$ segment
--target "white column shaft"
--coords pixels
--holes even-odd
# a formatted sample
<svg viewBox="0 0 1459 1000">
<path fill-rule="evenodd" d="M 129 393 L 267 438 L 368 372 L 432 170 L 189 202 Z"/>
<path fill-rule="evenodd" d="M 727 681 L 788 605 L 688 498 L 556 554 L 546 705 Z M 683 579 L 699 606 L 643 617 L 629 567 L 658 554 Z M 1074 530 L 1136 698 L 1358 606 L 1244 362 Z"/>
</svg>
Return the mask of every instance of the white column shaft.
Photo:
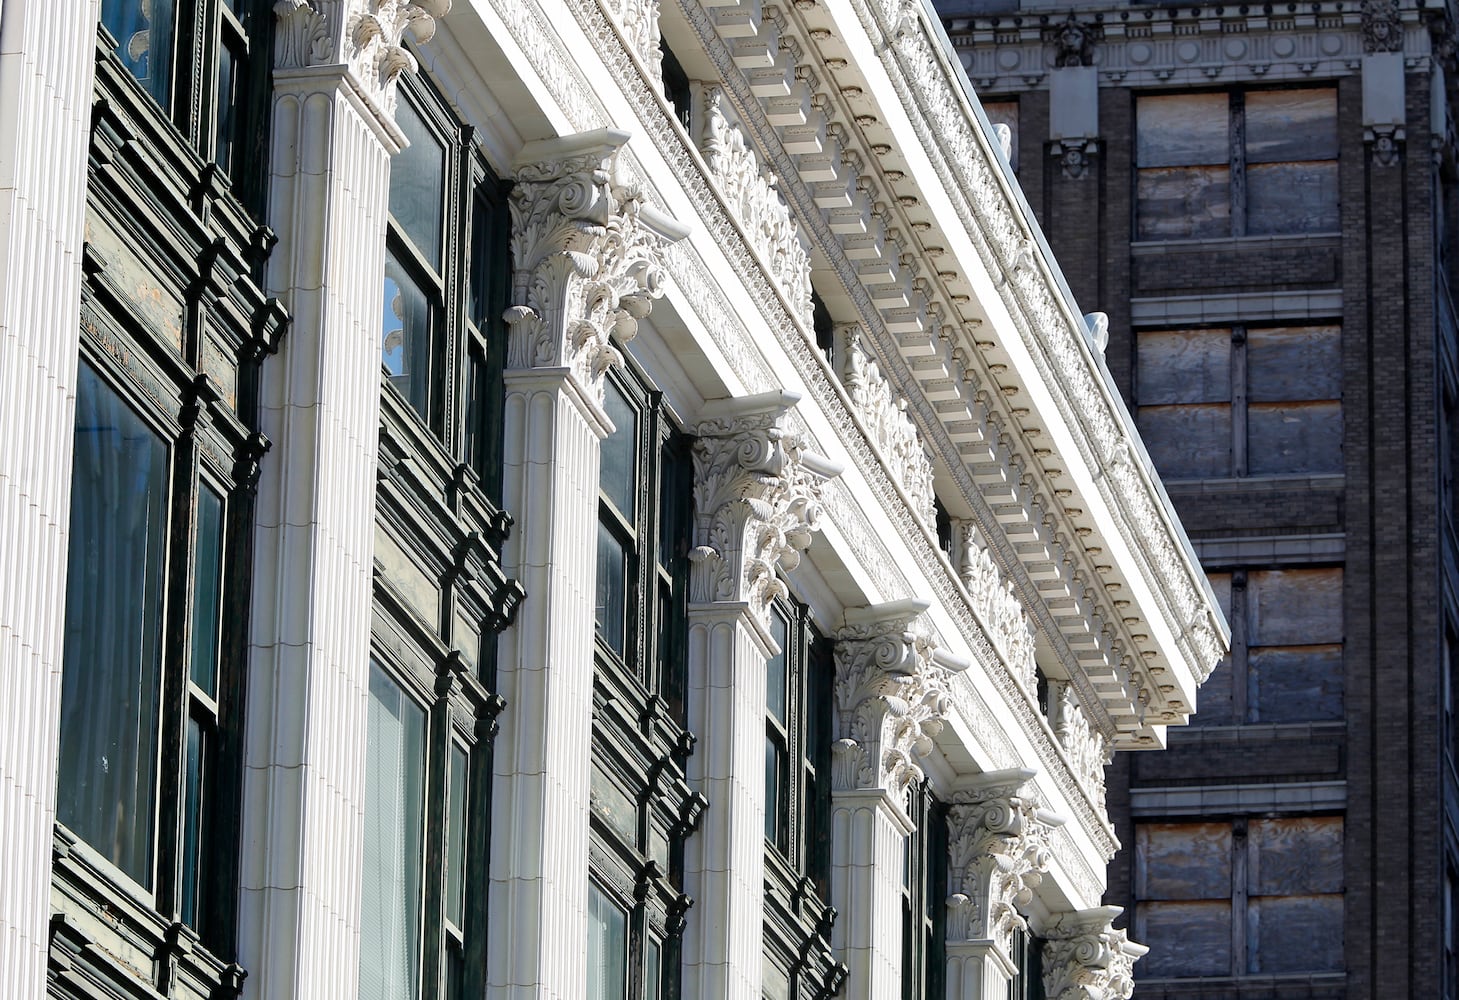
<svg viewBox="0 0 1459 1000">
<path fill-rule="evenodd" d="M 498 686 L 507 703 L 495 744 L 490 905 L 489 991 L 493 997 L 577 1000 L 586 995 L 586 939 L 598 480 L 602 423 L 564 369 L 527 369 L 507 373 L 504 462 L 505 506 L 518 520 L 503 552 L 506 573 L 521 582 L 528 596 L 499 646 Z"/>
<path fill-rule="evenodd" d="M 0 702 L 7 716 L 0 730 L 0 942 L 0 996 L 37 997 L 44 995 L 56 776 L 81 279 L 81 266 L 97 3 L 6 0 L 0 27 Z"/>
<path fill-rule="evenodd" d="M 1013 973 L 1011 961 L 1002 955 L 995 944 L 986 942 L 948 942 L 946 946 L 947 955 L 946 1000 L 1005 1000 Z"/>
<path fill-rule="evenodd" d="M 243 995 L 264 1000 L 353 1000 L 357 993 L 375 491 L 379 409 L 383 266 L 390 152 L 336 66 L 276 74 L 269 218 L 281 240 L 270 258 L 269 290 L 281 297 L 293 319 L 279 355 L 264 362 L 260 423 L 274 446 L 263 459 L 258 497 L 251 632 L 239 948 L 248 971 Z"/>
<path fill-rule="evenodd" d="M 882 790 L 833 791 L 831 893 L 839 916 L 833 928 L 833 946 L 850 970 L 843 995 L 848 1000 L 899 1000 L 902 996 L 902 904 L 901 877 L 904 867 L 905 840 L 909 832 L 902 817 Z"/>
<path fill-rule="evenodd" d="M 688 764 L 688 781 L 710 802 L 697 832 L 685 846 L 686 892 L 697 901 L 689 913 L 684 936 L 683 996 L 688 1000 L 760 996 L 763 961 L 766 649 L 745 605 L 701 605 L 690 610 L 689 656 L 691 729 L 700 741 Z"/>
</svg>

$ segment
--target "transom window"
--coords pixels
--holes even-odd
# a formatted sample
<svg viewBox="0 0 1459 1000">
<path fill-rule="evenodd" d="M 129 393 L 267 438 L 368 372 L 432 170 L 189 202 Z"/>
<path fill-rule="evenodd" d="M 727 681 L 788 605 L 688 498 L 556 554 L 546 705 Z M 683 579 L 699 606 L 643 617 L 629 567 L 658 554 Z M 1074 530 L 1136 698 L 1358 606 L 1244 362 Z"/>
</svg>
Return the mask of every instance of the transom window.
<svg viewBox="0 0 1459 1000">
<path fill-rule="evenodd" d="M 1137 421 L 1144 441 L 1161 475 L 1169 479 L 1341 473 L 1343 454 L 1341 331 L 1337 325 L 1277 327 L 1223 327 L 1144 331 L 1137 333 Z"/>
<path fill-rule="evenodd" d="M 1337 95 L 1332 88 L 1145 95 L 1136 100 L 1136 240 L 1196 239 L 1254 235 L 1331 233 L 1339 231 L 1337 160 L 1338 156 Z"/>
<path fill-rule="evenodd" d="M 1135 873 L 1137 904 L 1132 935 L 1151 949 L 1135 967 L 1136 977 L 1150 978 L 1334 972 L 1343 970 L 1343 819 L 1336 817 L 1255 818 L 1193 823 L 1146 823 L 1136 826 Z"/>
<path fill-rule="evenodd" d="M 426 83 L 415 80 L 401 87 L 395 119 L 410 143 L 392 161 L 383 305 L 382 362 L 385 379 L 408 409 L 453 456 L 469 464 L 493 495 L 497 491 L 501 370 L 505 334 L 501 327 L 510 273 L 508 216 L 501 186 L 475 148 L 470 127 L 460 124 Z"/>
</svg>

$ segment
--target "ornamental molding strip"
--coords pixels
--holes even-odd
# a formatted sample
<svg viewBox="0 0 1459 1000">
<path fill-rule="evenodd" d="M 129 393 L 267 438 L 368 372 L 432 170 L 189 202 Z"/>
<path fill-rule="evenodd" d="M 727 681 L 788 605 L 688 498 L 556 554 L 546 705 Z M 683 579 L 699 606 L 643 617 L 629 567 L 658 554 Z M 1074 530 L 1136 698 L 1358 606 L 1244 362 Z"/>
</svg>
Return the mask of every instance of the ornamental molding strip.
<svg viewBox="0 0 1459 1000">
<path fill-rule="evenodd" d="M 893 478 L 898 481 L 925 525 L 935 526 L 933 470 L 919 431 L 908 411 L 908 399 L 897 394 L 866 347 L 862 327 L 853 323 L 838 325 L 835 330 L 836 357 L 840 359 L 842 384 L 856 413 Z"/>
<path fill-rule="evenodd" d="M 914 599 L 845 611 L 846 625 L 837 633 L 835 649 L 837 726 L 841 737 L 833 743 L 832 786 L 834 790 L 884 790 L 903 808 L 911 787 L 922 780 L 924 773 L 917 760 L 930 754 L 950 712 L 949 675 L 967 669 L 969 662 L 942 651 L 914 622 L 931 606 L 929 601 Z"/>
<path fill-rule="evenodd" d="M 1020 909 L 1030 905 L 1052 862 L 1050 831 L 1065 824 L 1065 819 L 1040 808 L 1038 792 L 1031 782 L 1036 772 L 1024 767 L 980 774 L 954 792 L 948 814 L 951 893 L 947 901 L 947 937 L 949 941 L 991 942 L 1010 957 L 1013 932 L 1028 928 Z"/>
<path fill-rule="evenodd" d="M 435 34 L 436 20 L 450 12 L 452 0 L 278 0 L 273 7 L 276 18 L 275 70 L 293 70 L 332 65 L 346 65 L 359 84 L 360 92 L 387 116 L 393 117 L 396 99 L 396 84 L 402 73 L 416 73 L 418 64 L 403 44 L 408 30 L 418 45 L 427 43 Z"/>
<path fill-rule="evenodd" d="M 661 35 L 659 26 L 660 6 L 659 0 L 604 0 L 608 13 L 616 25 L 627 47 L 634 52 L 653 80 L 661 83 L 662 73 L 660 42 Z"/>
<path fill-rule="evenodd" d="M 695 84 L 698 142 L 714 183 L 797 316 L 808 324 L 811 308 L 810 259 L 798 225 L 777 189 L 777 176 L 763 170 L 758 157 L 748 143 L 720 85 Z"/>
<path fill-rule="evenodd" d="M 509 204 L 513 228 L 511 242 L 514 264 L 513 305 L 504 314 L 509 327 L 507 368 L 566 368 L 588 399 L 601 407 L 604 372 L 623 361 L 612 339 L 624 344 L 636 335 L 638 322 L 649 314 L 654 300 L 664 294 L 666 279 L 661 253 L 663 243 L 681 240 L 689 231 L 647 203 L 636 187 L 624 184 L 616 169 L 616 160 L 630 133 L 621 130 L 603 129 L 562 138 L 529 142 L 518 157 Z"/>
<path fill-rule="evenodd" d="M 1052 681 L 1050 695 L 1054 704 L 1051 722 L 1057 738 L 1069 760 L 1071 768 L 1102 813 L 1106 811 L 1106 785 L 1105 768 L 1113 760 L 1113 747 L 1104 735 L 1090 725 L 1074 688 L 1066 682 Z"/>
<path fill-rule="evenodd" d="M 1134 990 L 1133 964 L 1150 949 L 1127 939 L 1126 931 L 1113 928 L 1110 922 L 1123 911 L 1119 906 L 1099 906 L 1091 909 L 1057 914 L 1044 929 L 1043 976 L 1046 997 L 1050 1000 L 1129 1000 Z"/>
<path fill-rule="evenodd" d="M 745 603 L 762 626 L 768 628 L 768 604 L 787 591 L 777 572 L 794 570 L 822 520 L 821 484 L 840 473 L 840 468 L 806 449 L 803 437 L 786 428 L 786 415 L 800 398 L 795 392 L 777 391 L 758 395 L 710 402 L 702 409 L 693 447 L 695 519 L 690 578 L 690 603 Z"/>
</svg>

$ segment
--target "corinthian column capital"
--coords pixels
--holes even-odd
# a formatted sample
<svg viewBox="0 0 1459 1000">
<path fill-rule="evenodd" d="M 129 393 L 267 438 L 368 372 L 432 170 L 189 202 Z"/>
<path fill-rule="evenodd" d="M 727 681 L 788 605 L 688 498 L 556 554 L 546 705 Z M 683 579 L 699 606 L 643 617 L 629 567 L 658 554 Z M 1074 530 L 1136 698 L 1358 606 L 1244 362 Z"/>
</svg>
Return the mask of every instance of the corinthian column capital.
<svg viewBox="0 0 1459 1000">
<path fill-rule="evenodd" d="M 930 606 L 928 601 L 913 599 L 846 611 L 846 625 L 836 634 L 836 698 L 840 739 L 834 744 L 833 787 L 840 790 L 883 789 L 897 802 L 905 802 L 907 790 L 924 776 L 917 760 L 931 752 L 951 707 L 948 691 L 949 673 L 966 669 L 968 662 L 939 650 L 935 642 L 913 623 Z"/>
<path fill-rule="evenodd" d="M 1129 940 L 1125 931 L 1111 927 L 1111 921 L 1123 911 L 1119 906 L 1103 906 L 1056 915 L 1047 927 L 1043 961 L 1045 994 L 1051 1000 L 1129 1000 L 1133 991 L 1133 963 L 1149 951 L 1147 947 Z"/>
<path fill-rule="evenodd" d="M 628 342 L 667 283 L 661 255 L 663 244 L 683 238 L 689 231 L 649 205 L 636 189 L 620 180 L 617 157 L 630 134 L 622 130 L 605 129 L 527 144 L 519 154 L 510 201 L 514 266 L 513 306 L 505 314 L 509 325 L 508 368 L 568 368 L 589 400 L 601 404 L 603 373 L 623 360 L 609 337 Z"/>
<path fill-rule="evenodd" d="M 1013 931 L 1027 927 L 1019 908 L 1027 908 L 1048 869 L 1051 858 L 1048 833 L 1065 820 L 1039 807 L 1038 793 L 1030 781 L 1036 772 L 1021 768 L 978 775 L 955 790 L 949 809 L 949 872 L 953 890 L 948 902 L 948 940 L 993 942 L 1005 956 L 1010 955 Z"/>
<path fill-rule="evenodd" d="M 275 69 L 285 71 L 343 64 L 351 70 L 362 94 L 383 115 L 393 117 L 399 76 L 417 71 L 417 62 L 403 44 L 408 30 L 420 45 L 434 37 L 437 20 L 451 9 L 451 0 L 279 0 L 273 5 L 277 23 Z"/>
<path fill-rule="evenodd" d="M 787 427 L 785 418 L 800 396 L 792 392 L 779 391 L 707 403 L 702 411 L 693 448 L 695 515 L 690 592 L 692 603 L 744 602 L 764 625 L 769 602 L 785 591 L 776 570 L 793 570 L 821 522 L 821 484 L 841 469 L 806 449 L 802 436 Z"/>
</svg>

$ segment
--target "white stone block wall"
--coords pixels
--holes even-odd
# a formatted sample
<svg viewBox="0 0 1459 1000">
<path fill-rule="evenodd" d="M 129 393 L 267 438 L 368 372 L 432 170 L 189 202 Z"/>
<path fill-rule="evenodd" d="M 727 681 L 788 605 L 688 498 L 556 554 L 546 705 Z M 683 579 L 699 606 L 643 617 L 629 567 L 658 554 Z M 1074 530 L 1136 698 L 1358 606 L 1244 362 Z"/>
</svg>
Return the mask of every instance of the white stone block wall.
<svg viewBox="0 0 1459 1000">
<path fill-rule="evenodd" d="M 6 716 L 0 727 L 0 995 L 20 998 L 44 995 L 68 538 L 88 138 L 98 4 L 93 1 L 7 0 L 0 12 L 0 701 Z"/>
</svg>

